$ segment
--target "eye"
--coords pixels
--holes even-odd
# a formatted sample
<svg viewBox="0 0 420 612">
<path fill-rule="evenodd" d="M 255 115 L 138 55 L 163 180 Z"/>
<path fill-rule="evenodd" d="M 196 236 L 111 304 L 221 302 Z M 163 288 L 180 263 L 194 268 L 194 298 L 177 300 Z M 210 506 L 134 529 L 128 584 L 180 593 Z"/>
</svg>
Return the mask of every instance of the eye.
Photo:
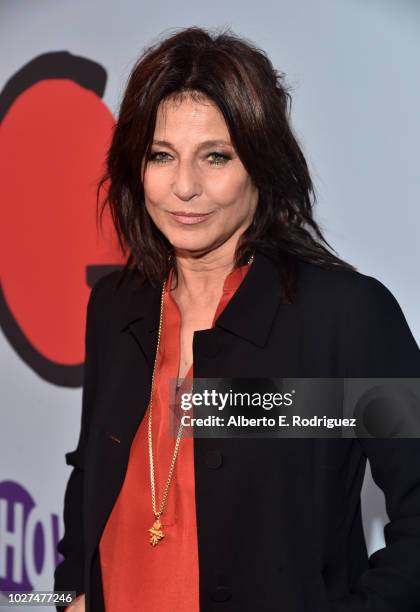
<svg viewBox="0 0 420 612">
<path fill-rule="evenodd" d="M 168 158 L 163 156 L 167 156 L 169 155 L 165 152 L 152 152 L 149 157 L 149 161 L 156 163 L 166 163 L 168 160 Z"/>
<path fill-rule="evenodd" d="M 212 152 L 206 157 L 213 158 L 210 161 L 210 165 L 215 166 L 225 165 L 224 164 L 232 158 L 228 155 L 217 152 Z M 167 153 L 163 151 L 158 151 L 150 154 L 149 161 L 159 164 L 163 164 L 169 162 L 171 156 Z"/>
<path fill-rule="evenodd" d="M 208 157 L 213 157 L 213 160 L 209 162 L 211 165 L 216 166 L 222 165 L 226 163 L 227 161 L 231 159 L 231 157 L 227 155 L 217 152 L 211 152 Z"/>
</svg>

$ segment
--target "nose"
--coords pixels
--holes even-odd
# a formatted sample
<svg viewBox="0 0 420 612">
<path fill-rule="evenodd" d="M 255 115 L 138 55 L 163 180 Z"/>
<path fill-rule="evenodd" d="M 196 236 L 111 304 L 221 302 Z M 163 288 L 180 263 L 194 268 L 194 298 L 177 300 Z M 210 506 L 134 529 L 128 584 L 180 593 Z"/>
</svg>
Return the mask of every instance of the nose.
<svg viewBox="0 0 420 612">
<path fill-rule="evenodd" d="M 173 193 L 180 199 L 184 201 L 190 200 L 201 193 L 201 187 L 200 182 L 198 179 L 198 174 L 191 161 L 184 160 L 179 162 L 176 169 L 173 185 Z"/>
</svg>

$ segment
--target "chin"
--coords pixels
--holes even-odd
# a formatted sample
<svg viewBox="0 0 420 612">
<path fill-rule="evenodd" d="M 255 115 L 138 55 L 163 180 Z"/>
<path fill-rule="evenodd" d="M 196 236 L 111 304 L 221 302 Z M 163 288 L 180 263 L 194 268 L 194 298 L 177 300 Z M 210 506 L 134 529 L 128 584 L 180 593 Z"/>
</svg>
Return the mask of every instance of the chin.
<svg viewBox="0 0 420 612">
<path fill-rule="evenodd" d="M 171 242 L 173 248 L 177 251 L 190 253 L 191 255 L 204 253 L 210 251 L 214 248 L 212 244 L 194 244 L 179 242 Z"/>
<path fill-rule="evenodd" d="M 192 254 L 197 253 L 203 253 L 211 250 L 216 247 L 213 241 L 205 240 L 188 240 L 177 238 L 179 239 L 173 238 L 167 234 L 166 236 L 168 240 L 171 244 L 174 249 L 180 251 L 186 251 Z"/>
<path fill-rule="evenodd" d="M 192 251 L 198 251 L 208 249 L 218 241 L 212 237 L 208 236 L 206 232 L 202 232 L 192 229 L 189 231 L 173 231 L 172 227 L 168 232 L 168 228 L 161 228 L 161 231 L 173 247 L 177 249 Z"/>
</svg>

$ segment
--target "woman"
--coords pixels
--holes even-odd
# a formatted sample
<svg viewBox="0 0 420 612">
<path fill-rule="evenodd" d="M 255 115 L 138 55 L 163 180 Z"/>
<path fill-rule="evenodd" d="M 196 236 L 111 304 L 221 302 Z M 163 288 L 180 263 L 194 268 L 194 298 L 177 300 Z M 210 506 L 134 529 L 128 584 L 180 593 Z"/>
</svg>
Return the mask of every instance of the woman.
<svg viewBox="0 0 420 612">
<path fill-rule="evenodd" d="M 226 32 L 213 35 L 195 26 L 178 32 L 145 51 L 130 76 L 107 159 L 107 171 L 97 191 L 109 180 L 107 201 L 124 252 L 130 254 L 124 270 L 108 274 L 93 286 L 87 312 L 85 375 L 80 438 L 76 449 L 65 457 L 74 468 L 67 486 L 64 511 L 65 533 L 57 548 L 65 557 L 55 570 L 55 590 L 75 590 L 78 598 L 68 609 L 115 612 L 124 610 L 237 611 L 382 612 L 420 610 L 420 442 L 416 439 L 238 438 L 172 436 L 169 423 L 170 381 L 195 378 L 362 377 L 419 377 L 420 352 L 394 296 L 377 280 L 361 273 L 331 253 L 312 215 L 314 192 L 307 165 L 288 121 L 289 92 L 265 54 L 248 42 Z M 385 494 L 390 521 L 385 529 L 386 547 L 367 557 L 359 501 L 367 457 L 370 461 L 373 477 Z"/>
</svg>

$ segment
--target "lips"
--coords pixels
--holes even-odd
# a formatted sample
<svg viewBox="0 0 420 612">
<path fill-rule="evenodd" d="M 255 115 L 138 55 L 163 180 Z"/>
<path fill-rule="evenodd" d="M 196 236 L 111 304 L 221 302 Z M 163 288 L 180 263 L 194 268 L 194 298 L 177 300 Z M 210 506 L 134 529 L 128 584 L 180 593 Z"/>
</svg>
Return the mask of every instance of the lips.
<svg viewBox="0 0 420 612">
<path fill-rule="evenodd" d="M 181 211 L 174 211 L 169 213 L 177 222 L 188 225 L 192 224 L 196 224 L 205 221 L 212 213 L 201 213 Z"/>
</svg>

